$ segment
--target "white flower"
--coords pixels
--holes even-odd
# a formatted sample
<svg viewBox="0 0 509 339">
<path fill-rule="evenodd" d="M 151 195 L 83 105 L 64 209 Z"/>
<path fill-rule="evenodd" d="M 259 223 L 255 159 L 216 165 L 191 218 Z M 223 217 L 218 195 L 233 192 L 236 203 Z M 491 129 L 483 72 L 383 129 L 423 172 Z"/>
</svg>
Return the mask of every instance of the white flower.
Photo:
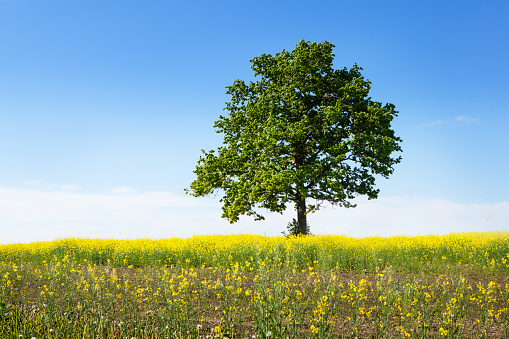
<svg viewBox="0 0 509 339">
<path fill-rule="evenodd" d="M 199 325 L 198 323 L 197 328 L 198 331 L 202 329 L 202 325 L 200 323 Z"/>
<path fill-rule="evenodd" d="M 266 335 L 268 336 L 266 337 L 271 337 L 272 335 L 271 331 L 268 331 Z"/>
</svg>

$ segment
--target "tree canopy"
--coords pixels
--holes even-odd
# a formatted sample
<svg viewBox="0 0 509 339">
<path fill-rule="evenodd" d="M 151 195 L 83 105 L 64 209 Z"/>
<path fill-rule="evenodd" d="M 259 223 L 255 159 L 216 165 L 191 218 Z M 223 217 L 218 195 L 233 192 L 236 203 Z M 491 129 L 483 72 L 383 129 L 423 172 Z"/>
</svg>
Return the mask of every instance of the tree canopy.
<svg viewBox="0 0 509 339">
<path fill-rule="evenodd" d="M 218 190 L 223 192 L 223 216 L 232 223 L 238 221 L 240 215 L 253 215 L 257 221 L 265 218 L 258 213 L 259 207 L 282 214 L 288 203 L 293 203 L 297 211 L 296 233 L 304 234 L 308 232 L 306 215 L 319 209 L 324 202 L 344 207 L 356 207 L 349 200 L 358 195 L 365 195 L 370 199 L 378 198 L 379 190 L 375 188 L 375 176 L 387 177 L 394 172 L 393 166 L 401 161 L 401 157 L 391 157 L 394 152 L 402 151 L 400 144 L 401 140 L 391 128 L 391 122 L 398 113 L 392 103 L 383 104 L 372 100 L 368 95 L 371 83 L 361 75 L 361 68 L 354 64 L 350 69 L 333 69 L 334 45 L 326 41 L 322 43 L 312 43 L 301 40 L 293 51 L 283 51 L 274 55 L 263 54 L 251 60 L 256 81 L 247 83 L 237 79 L 225 92 L 231 96 L 231 101 L 226 103 L 227 116 L 220 115 L 214 126 L 216 132 L 224 134 L 223 146 L 207 152 L 203 150 L 195 170 L 196 178 L 186 192 L 195 196 L 205 196 Z"/>
</svg>

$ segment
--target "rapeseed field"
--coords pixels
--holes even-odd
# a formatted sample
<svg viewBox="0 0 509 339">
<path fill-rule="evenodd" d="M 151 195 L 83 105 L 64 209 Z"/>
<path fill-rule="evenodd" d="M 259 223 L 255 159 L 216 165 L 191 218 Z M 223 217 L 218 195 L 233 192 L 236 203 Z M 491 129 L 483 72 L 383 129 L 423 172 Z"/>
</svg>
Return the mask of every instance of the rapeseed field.
<svg viewBox="0 0 509 339">
<path fill-rule="evenodd" d="M 509 232 L 491 233 L 459 233 L 440 236 L 354 238 L 340 236 L 273 237 L 254 235 L 221 235 L 184 238 L 122 240 L 108 239 L 70 239 L 24 244 L 0 245 L 0 338 L 266 338 L 509 338 Z"/>
</svg>

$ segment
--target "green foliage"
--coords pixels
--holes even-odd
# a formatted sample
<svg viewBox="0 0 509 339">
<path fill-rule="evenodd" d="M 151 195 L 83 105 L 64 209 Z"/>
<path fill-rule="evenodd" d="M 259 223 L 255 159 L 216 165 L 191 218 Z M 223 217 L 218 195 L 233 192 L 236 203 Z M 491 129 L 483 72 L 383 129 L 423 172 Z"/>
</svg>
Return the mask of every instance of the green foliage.
<svg viewBox="0 0 509 339">
<path fill-rule="evenodd" d="M 306 226 L 305 217 L 307 213 L 317 211 L 324 202 L 345 207 L 356 207 L 349 200 L 360 194 L 376 199 L 380 190 L 375 189 L 375 174 L 387 178 L 393 171 L 393 166 L 401 161 L 401 157 L 392 158 L 391 153 L 401 151 L 400 140 L 391 128 L 391 121 L 397 114 L 394 104 L 373 101 L 368 95 L 371 83 L 360 74 L 361 68 L 355 65 L 350 69 L 333 70 L 333 45 L 328 42 L 316 43 L 301 41 L 292 52 L 283 51 L 274 55 L 264 54 L 251 60 L 254 73 L 259 80 L 247 84 L 241 80 L 234 81 L 233 85 L 226 87 L 231 99 L 226 105 L 227 116 L 220 116 L 214 126 L 217 132 L 224 134 L 224 145 L 215 151 L 204 151 L 194 172 L 197 177 L 186 191 L 195 196 L 204 196 L 219 190 L 224 191 L 222 216 L 233 223 L 243 214 L 254 216 L 257 221 L 265 218 L 258 213 L 257 206 L 281 214 L 286 208 L 288 203 L 293 203 L 298 212 L 297 223 Z M 306 227 L 299 225 L 299 232 L 304 233 Z M 306 206 L 306 200 L 313 200 L 313 204 Z"/>
</svg>

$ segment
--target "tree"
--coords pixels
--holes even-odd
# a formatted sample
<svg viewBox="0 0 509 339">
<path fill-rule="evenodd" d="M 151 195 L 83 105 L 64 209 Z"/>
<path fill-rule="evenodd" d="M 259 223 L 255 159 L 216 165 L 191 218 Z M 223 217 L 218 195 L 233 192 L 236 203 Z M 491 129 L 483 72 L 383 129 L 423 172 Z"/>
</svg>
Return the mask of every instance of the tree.
<svg viewBox="0 0 509 339">
<path fill-rule="evenodd" d="M 283 51 L 274 55 L 264 54 L 251 60 L 253 72 L 258 81 L 247 83 L 237 79 L 225 92 L 231 96 L 231 101 L 226 103 L 225 110 L 229 112 L 228 116 L 220 116 L 214 125 L 216 132 L 224 134 L 223 146 L 214 151 L 202 152 L 195 170 L 196 178 L 186 191 L 193 196 L 204 196 L 222 189 L 223 217 L 234 223 L 244 214 L 254 216 L 257 221 L 265 218 L 256 211 L 261 207 L 273 212 L 283 213 L 289 203 L 293 203 L 297 212 L 297 233 L 308 234 L 306 215 L 317 210 L 324 202 L 349 208 L 357 206 L 347 201 L 358 195 L 367 195 L 369 200 L 377 198 L 379 190 L 375 188 L 375 174 L 387 178 L 393 171 L 393 166 L 401 161 L 401 157 L 390 157 L 393 152 L 402 151 L 397 137 L 391 127 L 391 122 L 398 113 L 393 104 L 373 101 L 368 96 L 371 83 L 360 74 L 361 68 L 354 64 L 352 68 L 332 69 L 334 56 L 332 51 L 335 46 L 328 42 L 312 43 L 301 40 L 292 52 Z M 312 204 L 307 204 L 309 199 L 315 200 Z"/>
</svg>

